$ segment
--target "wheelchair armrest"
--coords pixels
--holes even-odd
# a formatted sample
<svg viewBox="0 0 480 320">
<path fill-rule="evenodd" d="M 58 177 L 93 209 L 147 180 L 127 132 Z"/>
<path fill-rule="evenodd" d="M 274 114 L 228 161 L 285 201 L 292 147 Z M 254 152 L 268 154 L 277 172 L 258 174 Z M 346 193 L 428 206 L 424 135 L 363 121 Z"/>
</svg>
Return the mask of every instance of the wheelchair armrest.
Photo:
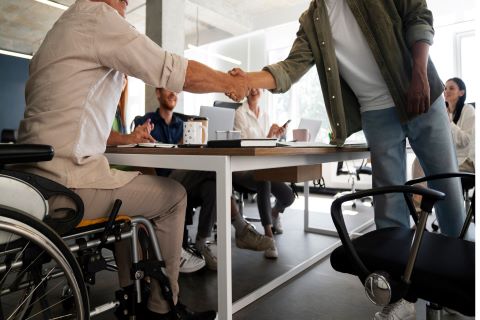
<svg viewBox="0 0 480 320">
<path fill-rule="evenodd" d="M 343 203 L 349 201 L 362 198 L 364 197 L 390 193 L 412 193 L 422 195 L 424 199 L 422 209 L 427 212 L 431 212 L 434 204 L 437 201 L 445 198 L 445 195 L 441 192 L 421 187 L 400 185 L 398 186 L 393 186 L 381 187 L 345 195 L 338 198 L 332 203 L 331 210 L 332 219 L 339 236 L 348 256 L 349 256 L 358 276 L 363 283 L 367 277 L 371 273 L 367 268 L 358 255 L 348 233 L 343 216 L 341 208 Z"/>
<path fill-rule="evenodd" d="M 52 159 L 54 155 L 54 151 L 52 146 L 46 145 L 24 144 L 0 144 L 0 166 L 7 164 L 13 164 L 20 163 L 33 162 L 48 161 Z"/>
<path fill-rule="evenodd" d="M 38 190 L 43 196 L 47 200 L 54 196 L 64 196 L 72 200 L 75 206 L 75 209 L 71 208 L 61 208 L 66 210 L 65 215 L 60 218 L 56 218 L 50 215 L 46 216 L 44 222 L 57 232 L 58 234 L 63 235 L 78 225 L 82 220 L 84 213 L 84 206 L 83 202 L 79 196 L 71 190 L 56 182 L 51 180 L 31 173 L 11 170 L 0 170 L 0 173 L 22 180 L 29 184 Z"/>
</svg>

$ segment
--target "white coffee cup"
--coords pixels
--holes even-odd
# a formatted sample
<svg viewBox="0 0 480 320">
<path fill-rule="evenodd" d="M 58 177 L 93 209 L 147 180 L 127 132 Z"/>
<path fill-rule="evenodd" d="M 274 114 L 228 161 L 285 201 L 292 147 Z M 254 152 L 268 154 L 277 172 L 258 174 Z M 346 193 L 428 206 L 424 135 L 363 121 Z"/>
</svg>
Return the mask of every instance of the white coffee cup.
<svg viewBox="0 0 480 320">
<path fill-rule="evenodd" d="M 204 132 L 204 127 L 200 121 L 186 121 L 185 123 L 184 121 L 183 143 L 186 144 L 202 144 L 203 136 L 207 137 L 206 136 Z"/>
<path fill-rule="evenodd" d="M 297 141 L 301 141 L 306 142 L 310 141 L 310 134 L 308 129 L 295 129 L 292 131 L 293 135 L 293 140 Z"/>
</svg>

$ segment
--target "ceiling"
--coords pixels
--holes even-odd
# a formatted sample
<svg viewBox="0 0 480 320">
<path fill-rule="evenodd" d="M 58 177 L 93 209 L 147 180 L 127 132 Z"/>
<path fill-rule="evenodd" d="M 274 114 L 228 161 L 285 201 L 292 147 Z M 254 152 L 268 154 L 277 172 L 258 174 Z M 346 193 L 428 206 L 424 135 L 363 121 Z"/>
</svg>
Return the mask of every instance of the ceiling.
<svg viewBox="0 0 480 320">
<path fill-rule="evenodd" d="M 234 0 L 185 0 L 185 43 L 190 43 L 198 45 L 253 31 L 257 29 L 288 22 L 298 19 L 300 13 L 308 7 L 309 0 L 258 0 L 254 1 Z M 36 51 L 47 32 L 64 11 L 32 0 L 0 0 L 0 49 L 30 54 Z M 141 32 L 145 32 L 145 18 L 146 0 L 129 0 L 129 5 L 127 9 L 127 20 Z M 69 6 L 76 0 L 54 0 L 57 2 Z"/>
<path fill-rule="evenodd" d="M 307 8 L 310 0 L 257 0 L 253 1 L 239 0 L 185 0 L 185 42 L 199 45 L 280 24 L 297 20 L 301 12 Z M 32 54 L 39 46 L 47 32 L 64 11 L 32 0 L 0 0 L 0 49 Z M 428 0 L 429 5 L 434 14 L 437 23 L 446 24 L 474 19 L 475 0 L 456 0 L 454 6 L 450 0 Z M 143 33 L 145 29 L 145 18 L 146 0 L 129 0 L 129 5 L 127 11 L 127 20 Z M 76 0 L 55 0 L 66 5 L 71 5 Z"/>
</svg>

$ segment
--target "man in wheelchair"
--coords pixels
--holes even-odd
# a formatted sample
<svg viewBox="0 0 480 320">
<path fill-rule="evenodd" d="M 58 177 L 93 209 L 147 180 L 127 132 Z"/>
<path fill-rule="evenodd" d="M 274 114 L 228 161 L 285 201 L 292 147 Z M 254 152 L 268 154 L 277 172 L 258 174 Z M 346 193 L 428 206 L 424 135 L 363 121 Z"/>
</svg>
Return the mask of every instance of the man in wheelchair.
<svg viewBox="0 0 480 320">
<path fill-rule="evenodd" d="M 151 277 L 151 293 L 147 303 L 148 310 L 145 319 L 213 319 L 216 313 L 212 311 L 200 313 L 192 312 L 177 303 L 179 291 L 178 278 L 186 202 L 185 190 L 180 184 L 170 179 L 111 169 L 104 153 L 122 86 L 123 74 L 134 76 L 156 87 L 163 87 L 176 92 L 184 90 L 197 93 L 214 92 L 223 92 L 240 99 L 246 95 L 246 81 L 225 73 L 219 72 L 197 62 L 166 52 L 144 35 L 137 32 L 124 18 L 128 0 L 78 0 L 60 18 L 49 32 L 30 64 L 30 77 L 26 85 L 26 109 L 24 119 L 20 122 L 18 144 L 41 144 L 54 146 L 55 155 L 51 161 L 41 162 L 37 159 L 23 165 L 21 170 L 55 181 L 74 191 L 83 201 L 86 219 L 105 218 L 117 198 L 123 202 L 117 214 L 127 216 L 143 216 L 154 225 L 150 235 L 157 239 L 170 287 L 166 293 L 171 295 L 175 307 L 168 303 L 155 276 Z M 132 242 L 133 249 L 129 251 L 124 240 L 115 245 L 121 287 L 128 287 L 139 274 L 131 274 L 131 261 L 136 251 L 136 241 Z M 65 200 L 56 198 L 50 202 L 53 207 L 62 207 Z M 158 265 L 150 271 L 162 273 Z M 86 314 L 78 319 L 88 319 Z M 4 261 L 7 266 L 12 262 Z"/>
</svg>

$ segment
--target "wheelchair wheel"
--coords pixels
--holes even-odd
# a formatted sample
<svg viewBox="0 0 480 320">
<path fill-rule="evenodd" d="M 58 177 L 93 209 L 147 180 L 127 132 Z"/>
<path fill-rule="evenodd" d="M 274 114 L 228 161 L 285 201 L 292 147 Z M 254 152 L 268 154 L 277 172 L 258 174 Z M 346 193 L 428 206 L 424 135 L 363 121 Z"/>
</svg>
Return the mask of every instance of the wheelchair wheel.
<svg viewBox="0 0 480 320">
<path fill-rule="evenodd" d="M 89 319 L 89 306 L 87 293 L 81 271 L 73 255 L 60 237 L 49 227 L 39 220 L 25 214 L 0 207 L 0 319 L 10 320 L 49 319 L 71 319 L 82 320 Z M 69 299 L 68 303 L 70 307 L 67 311 L 64 307 L 65 299 Z M 66 298 L 63 294 L 67 287 L 70 294 Z"/>
</svg>

